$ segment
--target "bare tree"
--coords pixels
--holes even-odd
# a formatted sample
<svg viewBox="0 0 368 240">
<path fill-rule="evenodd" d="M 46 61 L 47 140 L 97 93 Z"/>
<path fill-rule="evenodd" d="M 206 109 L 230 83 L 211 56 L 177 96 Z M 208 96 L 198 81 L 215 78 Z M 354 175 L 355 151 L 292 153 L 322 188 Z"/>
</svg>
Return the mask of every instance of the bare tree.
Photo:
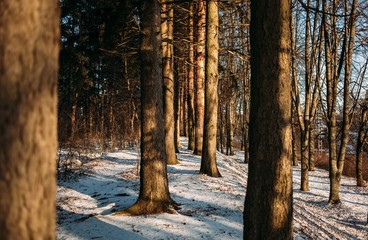
<svg viewBox="0 0 368 240">
<path fill-rule="evenodd" d="M 330 189 L 329 202 L 335 204 L 340 203 L 339 192 L 342 174 L 346 153 L 346 147 L 348 140 L 348 134 L 351 123 L 352 115 L 349 108 L 350 80 L 350 70 L 355 32 L 356 10 L 357 2 L 353 0 L 349 13 L 347 7 L 349 2 L 345 1 L 345 13 L 347 13 L 344 19 L 345 25 L 340 57 L 338 55 L 337 51 L 339 43 L 337 27 L 337 15 L 328 15 L 328 9 L 327 0 L 323 0 L 323 20 L 324 41 L 326 65 L 327 102 L 327 120 L 329 147 L 330 179 Z M 338 149 L 337 138 L 337 100 L 339 79 L 344 63 L 345 63 L 343 87 L 343 99 L 342 120 L 341 141 Z M 336 0 L 330 1 L 333 12 L 336 12 L 338 5 Z"/>
<path fill-rule="evenodd" d="M 296 70 L 296 52 L 295 41 L 293 38 L 293 48 L 292 46 L 293 58 L 292 65 L 293 73 L 292 77 L 293 83 L 293 93 L 299 122 L 301 139 L 300 147 L 301 155 L 301 191 L 309 191 L 308 172 L 310 169 L 310 159 L 314 156 L 313 139 L 313 128 L 315 117 L 319 94 L 318 95 L 320 77 L 313 78 L 313 72 L 316 66 L 317 59 L 316 58 L 317 53 L 321 49 L 317 47 L 320 46 L 321 38 L 320 36 L 322 32 L 317 29 L 319 19 L 315 13 L 313 23 L 311 19 L 309 6 L 311 1 L 308 0 L 306 4 L 307 9 L 305 9 L 306 14 L 304 32 L 304 69 L 304 107 L 301 106 L 301 96 L 298 87 L 298 80 Z M 316 4 L 320 4 L 318 0 Z"/>
<path fill-rule="evenodd" d="M 59 8 L 58 1 L 22 1 L 2 0 L 0 4 L 0 142 L 0 239 L 55 239 L 56 225 L 56 212 L 55 200 L 56 183 L 55 179 L 57 140 L 57 80 L 60 33 L 59 28 Z"/>
</svg>

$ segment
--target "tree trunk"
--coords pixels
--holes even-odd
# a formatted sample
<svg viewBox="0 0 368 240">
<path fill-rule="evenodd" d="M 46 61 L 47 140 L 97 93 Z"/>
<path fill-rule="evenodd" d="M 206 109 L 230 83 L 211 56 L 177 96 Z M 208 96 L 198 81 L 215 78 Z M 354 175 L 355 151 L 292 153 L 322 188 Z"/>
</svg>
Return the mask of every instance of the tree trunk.
<svg viewBox="0 0 368 240">
<path fill-rule="evenodd" d="M 113 94 L 110 98 L 109 115 L 109 139 L 110 143 L 109 144 L 110 148 L 110 152 L 112 152 L 114 150 L 115 146 L 115 139 L 114 135 L 115 131 L 114 126 L 114 119 L 113 102 L 112 103 Z"/>
<path fill-rule="evenodd" d="M 57 130 L 57 86 L 58 64 L 60 34 L 58 1 L 24 1 L 2 0 L 0 4 L 0 126 L 1 135 L 0 140 L 0 238 L 16 240 L 31 239 L 56 239 L 56 174 Z"/>
<path fill-rule="evenodd" d="M 251 101 L 249 134 L 250 138 L 250 152 L 249 173 L 244 215 L 244 239 L 293 239 L 292 221 L 293 217 L 292 201 L 291 137 L 292 139 L 291 122 L 290 51 L 290 31 L 289 27 L 290 15 L 290 1 L 286 0 L 269 1 L 265 0 L 253 0 L 251 5 Z"/>
<path fill-rule="evenodd" d="M 220 113 L 218 114 L 219 116 L 219 127 L 218 125 L 219 131 L 219 152 L 220 150 L 223 155 L 224 153 L 224 120 L 222 106 L 220 103 L 218 111 L 219 110 Z"/>
<path fill-rule="evenodd" d="M 183 88 L 180 85 L 179 78 L 176 78 L 175 82 L 175 86 L 174 111 L 174 117 L 175 121 L 174 134 L 175 152 L 179 154 L 179 148 L 181 148 L 180 138 L 181 134 L 181 124 L 182 121 L 181 120 L 184 114 L 183 113 L 185 108 L 185 104 L 183 104 L 184 100 L 182 99 L 183 95 L 182 92 Z"/>
<path fill-rule="evenodd" d="M 189 57 L 188 62 L 189 60 L 188 69 L 188 99 L 187 97 L 188 103 L 188 149 L 190 150 L 194 150 L 195 138 L 194 125 L 195 121 L 194 116 L 194 22 L 193 15 L 194 7 L 193 9 L 193 4 L 192 2 L 188 4 L 190 4 L 189 15 Z"/>
<path fill-rule="evenodd" d="M 314 124 L 311 124 L 309 131 L 309 154 L 309 171 L 315 171 L 315 137 L 315 131 Z"/>
<path fill-rule="evenodd" d="M 196 96 L 195 101 L 196 99 L 195 118 L 195 143 L 194 154 L 198 155 L 202 155 L 203 139 L 204 117 L 204 90 L 205 68 L 205 51 L 206 29 L 206 3 L 205 5 L 206 0 L 199 0 L 197 12 L 198 12 L 197 29 L 197 64 L 196 87 Z"/>
<path fill-rule="evenodd" d="M 219 25 L 218 8 L 218 4 L 216 0 L 207 0 L 207 7 L 206 42 L 206 50 L 207 54 L 206 59 L 205 104 L 204 129 L 202 160 L 201 161 L 200 173 L 213 177 L 222 177 L 218 170 L 216 162 L 216 150 L 217 128 L 218 94 L 217 87 L 218 89 L 218 56 L 219 46 L 218 37 L 219 33 L 218 29 Z"/>
<path fill-rule="evenodd" d="M 296 41 L 294 32 L 296 32 L 295 27 L 293 15 L 291 13 L 290 17 L 290 21 L 291 51 L 291 67 L 292 89 L 292 95 L 293 101 L 292 108 L 291 113 L 292 111 L 292 157 L 293 161 L 292 161 L 294 166 L 298 166 L 298 162 L 297 153 L 296 149 L 297 147 L 296 141 L 297 137 L 295 133 L 295 115 L 293 112 L 293 105 L 294 105 L 297 112 L 299 122 L 300 124 L 300 120 L 299 115 L 301 113 L 300 106 L 300 100 L 298 84 L 298 80 L 296 62 Z M 301 137 L 299 142 L 301 143 Z M 299 125 L 301 129 L 302 126 Z"/>
<path fill-rule="evenodd" d="M 180 94 L 178 107 L 179 106 L 180 107 L 177 111 L 179 115 L 179 123 L 180 121 L 179 127 L 176 127 L 179 131 L 177 135 L 180 139 L 180 136 L 188 137 L 188 132 L 187 125 L 188 127 L 187 118 L 187 111 L 188 113 L 187 107 L 188 109 L 187 101 L 186 96 L 187 98 L 187 77 L 188 76 L 183 76 L 182 82 L 180 82 L 178 78 L 177 81 L 177 86 L 180 86 L 179 90 L 178 88 Z M 185 75 L 186 71 L 184 63 L 182 67 L 183 69 L 184 74 Z"/>
<path fill-rule="evenodd" d="M 140 15 L 142 36 L 140 49 L 141 69 L 141 157 L 140 180 L 140 192 L 137 202 L 132 206 L 127 209 L 115 213 L 116 215 L 125 214 L 137 215 L 146 214 L 152 214 L 166 212 L 172 212 L 172 206 L 173 202 L 169 193 L 166 164 L 165 145 L 165 135 L 164 130 L 162 79 L 161 61 L 162 61 L 160 48 L 161 42 L 160 25 L 161 21 L 160 14 L 161 9 L 159 1 L 142 0 L 140 3 Z"/>
<path fill-rule="evenodd" d="M 329 26 L 326 14 L 323 14 L 322 20 L 324 29 L 325 47 L 326 72 L 327 94 L 327 123 L 328 133 L 329 155 L 329 161 L 330 167 L 329 171 L 330 183 L 330 191 L 329 202 L 334 203 L 340 203 L 339 192 L 336 188 L 337 178 L 337 152 L 336 133 L 337 135 L 336 126 L 336 105 L 337 85 L 336 72 L 334 67 L 336 60 L 331 50 L 330 41 L 330 37 L 334 36 L 329 34 Z M 326 5 L 326 1 L 323 1 L 323 12 L 325 12 L 327 7 Z"/>
<path fill-rule="evenodd" d="M 306 129 L 301 130 L 301 191 L 309 191 L 309 178 L 308 174 L 309 168 L 309 144 L 308 146 L 309 140 L 309 127 Z M 304 125 L 305 127 L 309 125 Z"/>
<path fill-rule="evenodd" d="M 366 186 L 365 183 L 363 176 L 363 145 L 359 145 L 361 146 L 357 147 L 356 154 L 356 174 L 357 186 L 360 187 L 364 187 Z"/>
<path fill-rule="evenodd" d="M 102 83 L 101 86 L 102 92 L 101 99 L 100 116 L 100 139 L 99 137 L 100 145 L 100 154 L 101 156 L 104 151 L 105 135 L 105 99 L 104 88 Z"/>
<path fill-rule="evenodd" d="M 227 155 L 234 155 L 234 146 L 233 139 L 234 141 L 235 121 L 236 101 L 235 96 L 236 98 L 236 80 L 231 77 L 230 96 L 230 97 L 228 105 L 228 114 L 227 118 L 228 122 L 228 128 L 227 126 L 228 131 L 227 142 Z"/>
<path fill-rule="evenodd" d="M 304 53 L 305 63 L 305 77 L 304 81 L 305 83 L 304 114 L 299 113 L 299 118 L 303 117 L 302 118 L 303 124 L 301 124 L 301 191 L 309 191 L 309 178 L 308 174 L 309 168 L 309 135 L 310 121 L 311 115 L 310 117 L 311 97 L 310 98 L 311 90 L 311 83 L 310 60 L 310 53 L 309 49 L 310 37 L 310 12 L 306 10 L 306 15 L 305 38 L 305 49 Z M 307 6 L 311 5 L 310 4 L 310 0 L 307 1 Z"/>
<path fill-rule="evenodd" d="M 292 116 L 292 160 L 293 166 L 298 166 L 299 162 L 298 164 L 297 152 L 296 141 L 295 141 L 297 137 L 296 136 L 294 128 L 294 124 L 293 123 L 294 119 Z"/>
<path fill-rule="evenodd" d="M 362 168 L 363 158 L 363 151 L 365 143 L 367 133 L 364 129 L 365 126 L 367 121 L 367 113 L 368 109 L 363 107 L 361 115 L 361 121 L 359 129 L 356 147 L 356 174 L 357 186 L 362 187 L 364 186 L 363 172 Z"/>
<path fill-rule="evenodd" d="M 70 138 L 69 140 L 73 143 L 75 138 L 76 126 L 76 117 L 77 101 L 77 97 L 74 97 L 72 101 L 71 112 L 71 129 Z"/>
<path fill-rule="evenodd" d="M 368 101 L 368 92 L 367 90 L 366 95 L 363 103 L 361 106 L 361 111 L 360 122 L 357 140 L 356 147 L 356 174 L 357 186 L 361 187 L 365 186 L 364 180 L 363 177 L 363 154 L 364 148 L 367 138 L 367 124 L 368 118 L 367 120 L 368 105 L 367 107 Z M 365 66 L 364 73 L 365 73 L 366 68 Z"/>
<path fill-rule="evenodd" d="M 230 103 L 228 102 L 226 103 L 225 112 L 225 120 L 226 138 L 226 155 L 229 155 L 229 151 L 232 143 L 232 140 L 230 138 L 230 133 L 231 129 L 230 122 Z"/>
<path fill-rule="evenodd" d="M 167 164 L 172 165 L 179 163 L 176 156 L 175 141 L 175 117 L 174 98 L 175 93 L 174 72 L 174 63 L 173 59 L 174 55 L 172 41 L 173 43 L 173 9 L 171 5 L 166 3 L 163 1 L 161 14 L 162 20 L 161 26 L 162 40 L 163 38 L 162 44 L 163 78 L 164 86 L 163 88 L 164 102 L 165 142 L 166 155 L 167 159 Z"/>
<path fill-rule="evenodd" d="M 249 126 L 249 95 L 250 89 L 249 85 L 250 79 L 250 40 L 249 27 L 247 27 L 245 31 L 241 31 L 241 40 L 245 47 L 245 52 L 248 57 L 244 63 L 244 67 L 245 71 L 244 70 L 243 88 L 243 123 L 242 127 L 244 128 L 243 132 L 243 136 L 244 163 L 248 163 L 249 161 L 248 141 L 249 137 L 248 138 Z M 249 6 L 246 6 L 246 10 L 242 14 L 241 23 L 247 26 L 249 19 L 250 11 Z M 247 1 L 248 5 L 250 1 Z"/>
</svg>

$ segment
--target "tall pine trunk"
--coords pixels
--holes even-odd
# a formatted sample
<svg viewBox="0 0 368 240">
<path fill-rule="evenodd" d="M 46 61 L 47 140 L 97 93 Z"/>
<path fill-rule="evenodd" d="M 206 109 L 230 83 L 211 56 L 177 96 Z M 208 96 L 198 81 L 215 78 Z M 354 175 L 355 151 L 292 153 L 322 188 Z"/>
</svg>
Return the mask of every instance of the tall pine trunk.
<svg viewBox="0 0 368 240">
<path fill-rule="evenodd" d="M 250 138 L 249 147 L 250 145 L 249 172 L 244 215 L 244 239 L 293 239 L 292 222 L 292 180 L 291 157 L 291 143 L 292 137 L 291 122 L 290 51 L 290 31 L 289 27 L 290 15 L 290 0 L 277 0 L 273 1 L 263 0 L 253 0 L 251 6 L 251 101 L 249 134 Z"/>
<path fill-rule="evenodd" d="M 207 35 L 206 40 L 206 70 L 205 93 L 205 104 L 204 127 L 203 148 L 201 164 L 200 173 L 213 177 L 222 177 L 217 168 L 216 157 L 217 124 L 218 116 L 217 118 L 218 104 L 218 93 L 217 89 L 218 85 L 218 56 L 219 46 L 218 37 L 219 33 L 218 29 L 219 25 L 218 8 L 218 4 L 216 0 L 207 0 L 207 20 L 206 31 Z"/>
<path fill-rule="evenodd" d="M 188 149 L 193 150 L 194 150 L 195 138 L 195 130 L 194 123 L 195 125 L 194 110 L 194 16 L 193 12 L 194 10 L 193 3 L 188 3 L 190 4 L 189 13 L 189 51 L 188 62 L 189 60 L 188 69 L 188 95 L 187 99 L 188 103 L 187 102 L 188 108 Z"/>
<path fill-rule="evenodd" d="M 202 154 L 203 140 L 204 116 L 204 90 L 205 68 L 205 52 L 206 30 L 206 0 L 199 0 L 197 10 L 198 14 L 197 25 L 197 57 L 196 82 L 195 115 L 195 143 L 194 154 L 200 155 Z"/>
<path fill-rule="evenodd" d="M 132 206 L 127 209 L 115 213 L 116 215 L 125 214 L 137 215 L 167 212 L 172 212 L 172 206 L 173 202 L 170 196 L 169 191 L 167 175 L 165 147 L 165 135 L 164 131 L 162 78 L 162 70 L 161 65 L 162 57 L 160 48 L 161 42 L 161 35 L 160 26 L 161 22 L 160 13 L 161 9 L 159 1 L 143 0 L 140 3 L 140 15 L 142 36 L 140 49 L 141 71 L 141 157 L 140 180 L 140 192 L 137 202 Z"/>
<path fill-rule="evenodd" d="M 174 63 L 173 34 L 173 9 L 171 5 L 166 3 L 163 1 L 161 14 L 162 20 L 161 26 L 162 40 L 163 38 L 162 44 L 163 80 L 164 111 L 165 133 L 165 147 L 167 160 L 167 164 L 171 165 L 179 163 L 176 156 L 175 141 L 175 109 L 174 104 L 175 92 L 174 69 Z"/>
</svg>

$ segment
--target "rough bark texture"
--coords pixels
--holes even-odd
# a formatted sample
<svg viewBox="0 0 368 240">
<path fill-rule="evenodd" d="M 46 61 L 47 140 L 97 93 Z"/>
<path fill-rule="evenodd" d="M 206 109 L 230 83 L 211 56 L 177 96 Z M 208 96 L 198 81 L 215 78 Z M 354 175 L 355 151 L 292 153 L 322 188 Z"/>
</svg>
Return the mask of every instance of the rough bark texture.
<svg viewBox="0 0 368 240">
<path fill-rule="evenodd" d="M 290 60 L 290 31 L 289 27 L 290 15 L 290 1 L 286 0 L 269 1 L 265 0 L 253 0 L 251 4 L 251 68 L 252 72 L 251 81 L 250 137 L 250 155 L 248 185 L 245 202 L 244 223 L 244 239 L 292 239 L 292 182 L 291 159 L 291 140 L 292 136 L 291 125 Z"/>
<path fill-rule="evenodd" d="M 0 143 L 0 239 L 18 240 L 29 239 L 56 239 L 56 208 L 55 203 L 56 189 L 55 172 L 57 141 L 57 83 L 59 44 L 60 35 L 59 28 L 59 10 L 58 1 L 48 1 L 42 0 L 24 1 L 2 0 L 0 4 Z"/>
<path fill-rule="evenodd" d="M 175 91 L 174 74 L 174 62 L 173 35 L 173 8 L 169 5 L 163 2 L 162 7 L 162 22 L 161 27 L 162 37 L 163 69 L 163 80 L 164 84 L 163 88 L 164 102 L 164 111 L 165 133 L 165 145 L 167 161 L 169 165 L 177 164 L 178 162 L 176 155 L 175 144 L 175 122 L 174 95 Z"/>
<path fill-rule="evenodd" d="M 200 155 L 202 154 L 203 140 L 204 115 L 204 90 L 205 68 L 205 42 L 206 26 L 205 28 L 206 22 L 206 13 L 205 0 L 199 0 L 198 8 L 197 10 L 198 14 L 197 27 L 197 69 L 196 74 L 197 72 L 196 79 L 196 96 L 195 101 L 196 105 L 195 112 L 195 143 L 194 154 Z"/>
<path fill-rule="evenodd" d="M 218 170 L 216 162 L 216 155 L 217 125 L 218 97 L 218 93 L 217 89 L 218 85 L 218 52 L 219 48 L 218 35 L 218 25 L 219 21 L 218 14 L 218 6 L 216 0 L 207 0 L 207 20 L 206 57 L 206 70 L 205 93 L 205 105 L 204 128 L 202 155 L 200 173 L 208 175 L 212 177 L 219 177 L 221 176 Z"/>
<path fill-rule="evenodd" d="M 132 206 L 125 210 L 115 213 L 116 215 L 125 214 L 137 215 L 144 214 L 150 214 L 166 212 L 172 212 L 172 201 L 169 192 L 167 175 L 164 137 L 163 102 L 162 85 L 161 52 L 160 48 L 161 42 L 160 19 L 160 6 L 159 1 L 143 0 L 140 3 L 140 15 L 142 36 L 140 53 L 141 61 L 141 158 L 140 181 L 140 193 L 137 202 Z"/>
</svg>

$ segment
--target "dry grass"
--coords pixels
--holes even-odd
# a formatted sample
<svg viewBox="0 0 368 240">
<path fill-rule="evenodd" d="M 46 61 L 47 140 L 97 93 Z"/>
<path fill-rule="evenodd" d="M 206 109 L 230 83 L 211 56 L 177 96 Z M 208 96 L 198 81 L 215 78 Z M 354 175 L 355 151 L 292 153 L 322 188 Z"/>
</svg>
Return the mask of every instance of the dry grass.
<svg viewBox="0 0 368 240">
<path fill-rule="evenodd" d="M 343 175 L 356 178 L 356 162 L 355 155 L 348 154 L 345 159 L 344 167 L 343 171 Z M 327 170 L 329 170 L 329 166 L 328 153 L 323 152 L 319 153 L 317 152 L 315 156 L 316 167 L 321 168 Z M 368 156 L 364 156 L 363 159 L 363 177 L 365 181 L 368 181 Z"/>
</svg>

